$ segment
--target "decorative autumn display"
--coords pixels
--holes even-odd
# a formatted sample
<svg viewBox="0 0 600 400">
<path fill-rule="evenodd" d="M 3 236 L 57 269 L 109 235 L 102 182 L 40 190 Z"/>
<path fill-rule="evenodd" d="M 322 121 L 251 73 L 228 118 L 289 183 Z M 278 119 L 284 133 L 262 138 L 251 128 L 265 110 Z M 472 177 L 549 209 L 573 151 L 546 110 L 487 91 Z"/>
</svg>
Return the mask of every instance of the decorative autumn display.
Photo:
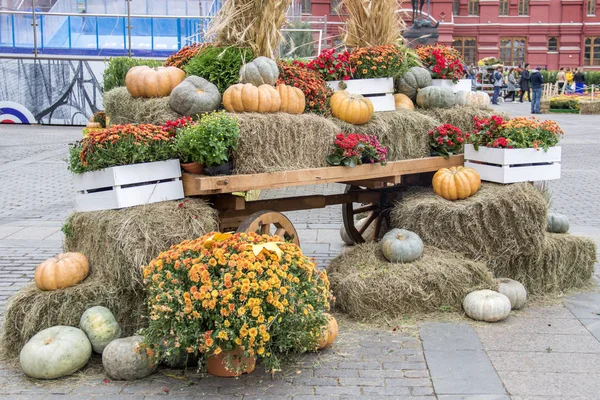
<svg viewBox="0 0 600 400">
<path fill-rule="evenodd" d="M 250 83 L 256 86 L 259 86 L 265 84 L 273 86 L 275 85 L 279 76 L 279 70 L 275 61 L 269 58 L 261 56 L 250 62 L 243 65 L 240 69 L 240 79 L 242 83 Z"/>
<path fill-rule="evenodd" d="M 421 239 L 416 233 L 403 229 L 393 229 L 384 235 L 380 243 L 382 253 L 388 261 L 393 262 L 405 263 L 414 261 L 418 259 L 423 255 L 424 245 Z"/>
<path fill-rule="evenodd" d="M 489 96 L 486 92 L 482 91 L 465 91 L 459 90 L 454 94 L 455 98 L 455 105 L 460 106 L 469 106 L 483 108 L 488 107 L 491 101 Z"/>
<path fill-rule="evenodd" d="M 570 227 L 568 217 L 562 214 L 556 213 L 549 213 L 547 219 L 548 223 L 547 224 L 547 231 L 553 233 L 567 233 Z"/>
<path fill-rule="evenodd" d="M 330 103 L 333 116 L 348 123 L 356 125 L 364 124 L 370 121 L 374 113 L 373 103 L 368 99 L 360 95 L 351 94 L 346 91 L 336 91 L 332 97 Z"/>
<path fill-rule="evenodd" d="M 333 94 L 333 90 L 327 85 L 317 72 L 307 69 L 304 63 L 294 60 L 291 65 L 280 60 L 278 63 L 280 74 L 277 83 L 296 87 L 303 91 L 305 98 L 305 112 L 309 112 L 319 114 L 330 114 L 329 103 L 330 99 Z"/>
<path fill-rule="evenodd" d="M 403 41 L 401 33 L 406 27 L 401 14 L 398 10 L 398 2 L 395 0 L 384 0 L 370 1 L 360 0 L 342 0 L 335 3 L 335 12 L 333 7 L 332 11 L 336 13 L 343 12 L 345 23 L 341 29 L 342 39 L 345 45 L 350 48 L 355 48 L 369 46 L 394 44 Z"/>
<path fill-rule="evenodd" d="M 305 108 L 305 97 L 302 91 L 298 88 L 282 84 L 276 86 L 276 88 L 280 96 L 281 102 L 280 111 L 283 112 L 293 114 L 302 114 Z"/>
<path fill-rule="evenodd" d="M 221 95 L 217 87 L 203 78 L 196 76 L 190 76 L 172 90 L 170 97 L 170 105 L 172 109 L 185 116 L 193 116 L 217 110 L 220 106 L 221 102 Z"/>
<path fill-rule="evenodd" d="M 67 326 L 55 326 L 43 330 L 32 337 L 22 349 L 19 358 L 21 367 L 27 376 L 38 379 L 54 379 L 73 374 L 87 363 L 91 355 L 92 347 L 85 333 L 79 329 Z"/>
<path fill-rule="evenodd" d="M 132 380 L 144 378 L 154 372 L 157 366 L 153 361 L 151 357 L 152 352 L 146 351 L 143 347 L 143 342 L 144 338 L 140 336 L 133 336 L 125 338 L 113 340 L 106 346 L 102 354 L 102 364 L 108 376 L 116 380 Z"/>
<path fill-rule="evenodd" d="M 175 67 L 159 67 L 137 66 L 130 69 L 127 74 L 125 80 L 126 86 L 128 91 L 132 97 L 143 97 L 148 98 L 169 96 L 172 90 L 184 80 L 186 75 L 184 71 Z"/>
<path fill-rule="evenodd" d="M 495 148 L 527 148 L 544 149 L 545 152 L 551 147 L 556 146 L 565 133 L 562 130 L 556 122 L 551 120 L 546 120 L 542 121 L 534 117 L 516 117 L 506 121 L 500 116 L 494 115 L 489 118 L 474 117 L 475 129 L 468 142 L 474 145 L 475 150 L 478 150 L 479 146 L 483 146 Z"/>
<path fill-rule="evenodd" d="M 450 108 L 454 106 L 454 93 L 450 88 L 444 87 L 430 86 L 423 88 L 418 91 L 416 101 L 418 106 L 426 109 L 435 108 Z"/>
<path fill-rule="evenodd" d="M 430 72 L 422 67 L 412 67 L 400 77 L 396 81 L 396 89 L 398 92 L 407 96 L 414 101 L 419 90 L 432 85 L 432 80 Z"/>
<path fill-rule="evenodd" d="M 226 110 L 230 112 L 255 112 L 266 113 L 279 111 L 281 104 L 281 99 L 278 91 L 273 86 L 267 85 L 262 85 L 257 87 L 249 83 L 245 84 L 240 83 L 229 87 L 223 95 L 223 104 Z"/>
<path fill-rule="evenodd" d="M 352 70 L 354 71 L 353 78 L 363 79 L 389 77 L 395 77 L 399 72 L 403 63 L 402 54 L 398 46 L 391 44 L 386 45 L 363 47 L 359 47 L 350 52 L 349 56 L 349 60 Z"/>
<path fill-rule="evenodd" d="M 189 124 L 193 123 L 192 117 L 186 116 L 175 120 L 170 120 L 166 121 L 162 127 L 162 131 L 166 133 L 164 134 L 169 137 L 175 137 L 178 130 L 183 128 Z"/>
<path fill-rule="evenodd" d="M 323 349 L 329 346 L 334 342 L 338 335 L 338 331 L 339 329 L 337 321 L 332 315 L 328 313 L 324 313 L 327 319 L 327 323 L 322 329 L 322 333 L 318 343 L 318 349 Z"/>
<path fill-rule="evenodd" d="M 475 194 L 479 189 L 481 185 L 481 180 L 478 173 L 473 169 L 460 166 L 459 167 L 443 168 L 437 171 L 433 178 L 433 189 L 436 194 L 448 200 L 465 199 Z"/>
<path fill-rule="evenodd" d="M 446 158 L 453 154 L 457 154 L 462 152 L 464 141 L 469 138 L 469 133 L 465 134 L 458 128 L 449 124 L 444 124 L 435 128 L 428 133 L 430 146 L 432 155 L 440 155 Z"/>
<path fill-rule="evenodd" d="M 394 94 L 395 105 L 395 109 L 398 110 L 406 109 L 407 110 L 414 110 L 414 104 L 412 100 L 406 95 L 401 93 L 396 93 L 398 94 Z"/>
<path fill-rule="evenodd" d="M 280 237 L 250 233 L 217 233 L 213 232 L 194 240 L 185 241 L 163 252 L 147 266 L 142 268 L 148 296 L 149 325 L 143 332 L 148 352 L 159 360 L 187 353 L 198 353 L 205 358 L 244 346 L 243 357 L 260 356 L 268 369 L 279 369 L 277 353 L 282 352 L 311 350 L 315 348 L 321 335 L 321 329 L 326 323 L 325 311 L 330 297 L 329 284 L 326 273 L 317 271 L 314 265 L 295 244 L 284 242 Z M 227 368 L 239 373 L 233 363 Z"/>
<path fill-rule="evenodd" d="M 475 320 L 490 322 L 495 322 L 504 320 L 509 314 L 511 310 L 511 303 L 506 295 L 490 290 L 485 290 L 480 290 L 469 293 L 465 298 L 463 302 L 463 308 L 467 316 Z"/>
<path fill-rule="evenodd" d="M 88 276 L 89 270 L 89 265 L 87 257 L 80 253 L 69 252 L 67 253 L 62 253 L 52 258 L 46 260 L 36 267 L 34 278 L 36 286 L 42 290 L 53 290 L 66 288 L 76 285 L 84 280 Z"/>
<path fill-rule="evenodd" d="M 335 54 L 335 48 L 323 50 L 314 60 L 311 60 L 306 66 L 309 70 L 313 70 L 319 74 L 323 80 L 328 81 L 347 80 L 351 79 L 352 75 L 356 70 L 350 65 L 350 53 L 346 51 L 341 53 Z"/>
<path fill-rule="evenodd" d="M 171 66 L 183 69 L 191 59 L 197 55 L 199 51 L 212 45 L 209 43 L 194 43 L 190 45 L 185 46 L 175 53 L 169 56 L 162 66 L 166 67 Z"/>
<path fill-rule="evenodd" d="M 366 135 L 351 133 L 348 134 L 338 133 L 334 142 L 335 148 L 334 153 L 327 156 L 326 160 L 331 165 L 353 167 L 365 163 L 374 163 L 378 162 L 385 166 L 387 154 L 387 148 L 380 144 L 376 136 L 372 135 Z"/>
<path fill-rule="evenodd" d="M 522 308 L 526 302 L 527 298 L 527 291 L 525 287 L 519 282 L 515 280 L 507 278 L 500 278 L 496 280 L 498 287 L 497 291 L 500 293 L 505 295 L 509 300 L 511 304 L 511 307 L 513 310 Z"/>
<path fill-rule="evenodd" d="M 121 329 L 112 313 L 108 308 L 100 306 L 96 306 L 88 309 L 84 312 L 80 320 L 80 327 L 86 334 L 92 346 L 94 352 L 101 354 L 107 345 L 112 341 L 119 338 L 121 335 Z"/>
<path fill-rule="evenodd" d="M 424 65 L 428 68 L 432 75 L 433 79 L 450 79 L 455 83 L 464 76 L 463 64 L 462 62 L 460 53 L 452 47 L 440 44 L 416 47 L 416 51 Z"/>
</svg>

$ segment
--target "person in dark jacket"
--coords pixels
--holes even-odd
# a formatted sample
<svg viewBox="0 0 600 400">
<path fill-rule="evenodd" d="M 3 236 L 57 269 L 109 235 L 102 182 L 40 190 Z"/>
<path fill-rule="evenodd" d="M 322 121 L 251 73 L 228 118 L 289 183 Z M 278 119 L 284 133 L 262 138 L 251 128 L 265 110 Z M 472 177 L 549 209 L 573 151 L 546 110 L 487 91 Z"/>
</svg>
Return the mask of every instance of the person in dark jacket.
<svg viewBox="0 0 600 400">
<path fill-rule="evenodd" d="M 521 77 L 519 81 L 520 89 L 521 89 L 519 102 L 523 103 L 523 98 L 525 93 L 529 94 L 528 95 L 528 99 L 531 101 L 530 83 L 530 79 L 529 64 L 525 64 L 524 68 L 523 69 Z"/>
<path fill-rule="evenodd" d="M 579 67 L 574 75 L 575 89 L 575 93 L 579 94 L 583 94 L 584 93 L 585 81 L 585 76 L 581 67 Z"/>
<path fill-rule="evenodd" d="M 540 114 L 540 109 L 542 93 L 543 77 L 541 73 L 541 67 L 536 67 L 536 70 L 531 73 L 530 78 L 532 96 L 531 103 L 531 114 Z"/>
</svg>

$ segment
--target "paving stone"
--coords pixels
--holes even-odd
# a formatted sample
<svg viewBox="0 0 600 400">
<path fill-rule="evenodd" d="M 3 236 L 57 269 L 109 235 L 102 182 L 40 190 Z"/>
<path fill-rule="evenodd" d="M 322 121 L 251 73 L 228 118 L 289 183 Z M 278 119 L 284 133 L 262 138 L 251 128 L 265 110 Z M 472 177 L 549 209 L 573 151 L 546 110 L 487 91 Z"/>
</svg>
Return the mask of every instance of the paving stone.
<svg viewBox="0 0 600 400">
<path fill-rule="evenodd" d="M 569 309 L 577 318 L 584 319 L 595 319 L 600 321 L 600 293 L 596 292 L 590 292 L 586 293 L 579 293 L 568 298 L 565 302 L 566 305 Z"/>
<path fill-rule="evenodd" d="M 545 352 L 543 351 L 574 353 L 600 353 L 600 342 L 591 335 L 560 335 L 548 334 L 544 335 L 536 334 L 515 334 L 507 335 L 500 332 L 495 332 L 478 330 L 480 338 L 486 350 L 507 351 L 534 351 Z"/>
<path fill-rule="evenodd" d="M 443 323 L 424 323 L 419 331 L 424 350 L 440 350 L 444 351 L 451 350 L 478 350 L 482 349 L 481 343 L 476 333 L 471 326 L 465 324 Z"/>
<path fill-rule="evenodd" d="M 498 372 L 508 392 L 513 396 L 559 396 L 570 399 L 576 397 L 583 397 L 589 399 L 597 399 L 600 392 L 600 379 L 593 375 L 577 373 L 562 373 L 530 372 L 525 374 L 521 372 L 503 371 Z"/>
<path fill-rule="evenodd" d="M 361 395 L 361 387 L 357 386 L 320 386 L 315 388 L 315 395 L 354 395 L 358 396 Z"/>
<path fill-rule="evenodd" d="M 508 395 L 438 395 L 437 398 L 439 400 L 512 400 Z"/>
<path fill-rule="evenodd" d="M 591 334 L 599 341 L 600 341 L 600 320 L 596 319 L 581 319 L 580 321 Z"/>
<path fill-rule="evenodd" d="M 387 386 L 383 387 L 364 387 L 362 391 L 363 395 L 370 398 L 373 396 L 407 396 L 411 394 L 410 387 L 406 386 Z"/>
<path fill-rule="evenodd" d="M 57 233 L 59 230 L 53 227 L 26 227 L 6 237 L 5 240 L 19 240 L 23 239 L 28 240 L 43 240 L 47 238 L 53 234 Z"/>
<path fill-rule="evenodd" d="M 493 365 L 497 371 L 507 371 L 528 373 L 531 372 L 580 373 L 585 374 L 591 371 L 598 371 L 600 374 L 600 354 L 571 353 L 547 352 L 501 351 L 494 351 L 488 350 L 487 353 Z"/>
<path fill-rule="evenodd" d="M 574 317 L 570 319 L 564 318 L 533 318 L 529 316 L 521 316 L 512 316 L 500 324 L 492 324 L 485 326 L 478 327 L 478 332 L 490 333 L 515 334 L 550 334 L 573 335 L 588 335 L 587 329 Z"/>
</svg>

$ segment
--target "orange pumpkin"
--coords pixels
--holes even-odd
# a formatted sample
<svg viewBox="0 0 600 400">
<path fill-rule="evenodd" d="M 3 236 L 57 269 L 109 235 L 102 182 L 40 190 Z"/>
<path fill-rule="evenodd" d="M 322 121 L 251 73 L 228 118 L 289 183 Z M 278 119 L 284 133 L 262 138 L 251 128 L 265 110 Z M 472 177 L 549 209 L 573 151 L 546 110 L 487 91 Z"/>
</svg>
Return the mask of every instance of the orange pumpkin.
<svg viewBox="0 0 600 400">
<path fill-rule="evenodd" d="M 414 110 L 414 104 L 412 100 L 407 96 L 405 94 L 397 93 L 398 94 L 394 94 L 395 105 L 395 109 L 398 110 L 403 109 Z"/>
<path fill-rule="evenodd" d="M 285 113 L 296 114 L 300 114 L 304 112 L 305 106 L 305 96 L 303 92 L 299 89 L 295 87 L 281 84 L 276 87 L 281 99 L 281 104 L 280 111 Z"/>
<path fill-rule="evenodd" d="M 131 96 L 136 97 L 143 97 L 147 98 L 158 97 L 165 97 L 170 95 L 171 91 L 185 79 L 186 75 L 184 71 L 178 68 L 170 66 L 168 67 L 159 67 L 137 66 L 130 69 L 127 74 L 125 79 L 126 87 Z"/>
<path fill-rule="evenodd" d="M 324 313 L 328 320 L 327 326 L 323 327 L 322 333 L 318 343 L 318 349 L 323 349 L 327 347 L 332 344 L 337 337 L 339 328 L 336 319 L 331 315 L 327 313 Z"/>
<path fill-rule="evenodd" d="M 364 124 L 370 121 L 374 113 L 373 103 L 368 99 L 360 95 L 351 94 L 346 91 L 338 91 L 331 97 L 330 104 L 333 116 L 348 123 L 356 125 Z"/>
<path fill-rule="evenodd" d="M 52 258 L 46 260 L 36 267 L 34 278 L 35 283 L 38 288 L 42 290 L 53 290 L 65 288 L 73 286 L 79 283 L 85 279 L 89 272 L 89 265 L 87 257 L 83 253 L 69 252 L 60 254 Z"/>
<path fill-rule="evenodd" d="M 460 167 L 443 168 L 437 171 L 433 178 L 433 189 L 436 194 L 448 200 L 465 199 L 475 194 L 481 186 L 481 180 L 479 175 L 475 169 L 458 166 Z"/>
<path fill-rule="evenodd" d="M 263 113 L 276 112 L 280 110 L 281 103 L 281 99 L 278 91 L 272 86 L 264 84 L 257 87 L 249 83 L 245 84 L 240 83 L 231 86 L 223 93 L 223 104 L 226 110 L 230 112 L 258 112 Z"/>
</svg>

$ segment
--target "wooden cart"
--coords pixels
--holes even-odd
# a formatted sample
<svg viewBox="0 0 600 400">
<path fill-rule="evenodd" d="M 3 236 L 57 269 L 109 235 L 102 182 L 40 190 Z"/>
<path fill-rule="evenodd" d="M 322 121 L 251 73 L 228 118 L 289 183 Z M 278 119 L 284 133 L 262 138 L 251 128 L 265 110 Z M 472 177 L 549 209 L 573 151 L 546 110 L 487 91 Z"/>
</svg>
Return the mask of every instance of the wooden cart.
<svg viewBox="0 0 600 400">
<path fill-rule="evenodd" d="M 344 226 L 349 238 L 356 243 L 364 243 L 363 234 L 373 223 L 375 238 L 381 237 L 389 220 L 389 210 L 394 201 L 399 200 L 403 186 L 417 184 L 430 183 L 433 173 L 442 167 L 463 166 L 463 155 L 457 155 L 449 158 L 435 157 L 389 162 L 384 166 L 378 164 L 360 165 L 353 168 L 343 167 L 328 167 L 279 172 L 222 176 L 203 176 L 184 173 L 183 178 L 185 196 L 200 196 L 207 199 L 218 212 L 221 230 L 256 231 L 263 233 L 273 233 L 283 237 L 299 245 L 298 235 L 292 223 L 282 212 L 321 208 L 331 205 L 341 204 Z M 273 189 L 326 183 L 341 183 L 347 185 L 344 194 L 300 196 L 265 200 L 249 201 L 232 193 L 260 189 Z M 355 226 L 355 217 L 358 213 L 366 217 L 361 226 Z"/>
</svg>

